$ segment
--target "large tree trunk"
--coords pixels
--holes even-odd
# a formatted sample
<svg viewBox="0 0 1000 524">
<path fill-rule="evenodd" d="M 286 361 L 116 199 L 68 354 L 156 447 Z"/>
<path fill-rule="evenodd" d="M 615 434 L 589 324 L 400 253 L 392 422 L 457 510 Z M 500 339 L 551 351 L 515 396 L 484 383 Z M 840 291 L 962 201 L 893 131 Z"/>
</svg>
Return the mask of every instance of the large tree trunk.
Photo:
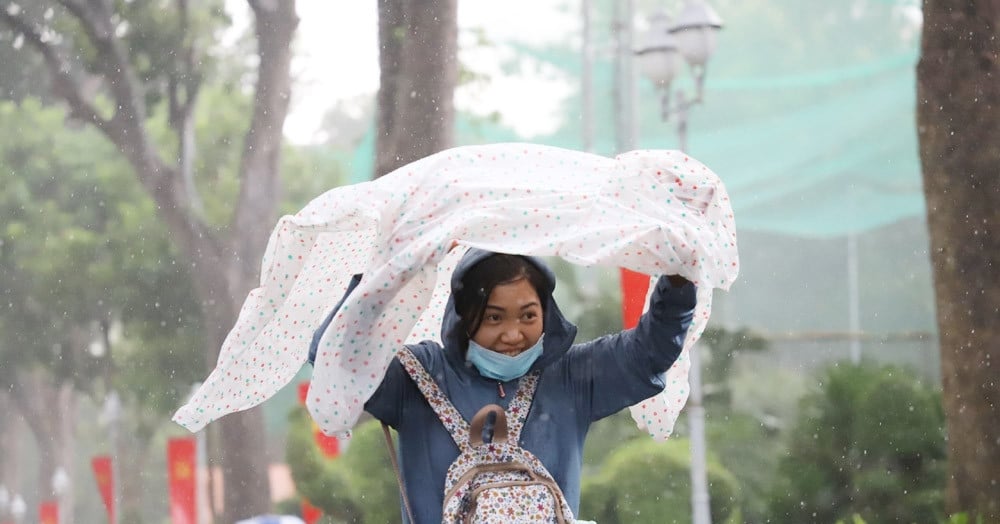
<svg viewBox="0 0 1000 524">
<path fill-rule="evenodd" d="M 20 478 L 20 461 L 19 444 L 22 440 L 25 430 L 22 416 L 16 410 L 8 395 L 6 389 L 0 393 L 0 420 L 4 420 L 0 427 L 0 486 L 5 486 L 11 496 L 15 493 L 21 493 Z"/>
<path fill-rule="evenodd" d="M 929 225 L 941 351 L 944 407 L 947 421 L 949 470 L 946 500 L 948 512 L 967 511 L 989 523 L 1000 522 L 1000 407 L 1000 321 L 1000 157 L 1000 0 L 925 0 L 922 54 L 918 68 L 918 128 Z"/>
<path fill-rule="evenodd" d="M 453 101 L 458 75 L 457 46 L 457 0 L 379 0 L 380 84 L 377 100 L 376 156 L 375 177 L 381 176 L 403 165 L 452 146 L 455 114 Z"/>
<path fill-rule="evenodd" d="M 49 70 L 56 95 L 67 101 L 72 116 L 97 127 L 119 150 L 135 170 L 136 176 L 155 202 L 158 215 L 170 233 L 171 239 L 191 264 L 195 288 L 200 297 L 208 334 L 206 355 L 209 368 L 214 366 L 225 335 L 235 322 L 239 308 L 249 291 L 256 286 L 261 261 L 270 230 L 276 221 L 282 130 L 290 98 L 291 42 L 298 24 L 294 0 L 247 0 L 255 16 L 259 64 L 252 120 L 246 136 L 240 169 L 241 190 L 228 236 L 222 238 L 200 218 L 197 207 L 198 200 L 186 171 L 192 151 L 190 147 L 181 151 L 179 165 L 169 165 L 146 127 L 147 110 L 142 93 L 144 88 L 129 60 L 128 51 L 115 33 L 115 4 L 105 1 L 55 0 L 76 19 L 96 51 L 115 114 L 106 119 L 86 95 L 79 79 L 72 75 L 71 59 L 18 9 L 0 9 L 0 21 L 22 34 L 26 44 L 41 53 Z M 224 474 L 225 523 L 269 512 L 270 506 L 262 413 L 257 409 L 231 415 L 221 420 L 222 466 Z M 172 99 L 178 116 L 184 114 L 183 102 L 195 103 L 191 85 L 186 100 Z M 178 0 L 179 9 L 186 10 L 188 1 Z M 176 120 L 183 134 L 184 118 Z"/>
<path fill-rule="evenodd" d="M 19 373 L 9 390 L 11 401 L 33 434 L 38 453 L 38 468 L 37 485 L 30 491 L 45 499 L 54 499 L 53 477 L 58 468 L 62 468 L 71 479 L 75 478 L 75 458 L 76 395 L 71 383 L 65 382 L 59 385 L 55 384 L 50 375 L 41 370 Z M 67 524 L 73 524 L 73 515 L 69 510 L 75 502 L 71 491 L 64 495 L 61 501 L 65 506 L 63 521 Z"/>
</svg>

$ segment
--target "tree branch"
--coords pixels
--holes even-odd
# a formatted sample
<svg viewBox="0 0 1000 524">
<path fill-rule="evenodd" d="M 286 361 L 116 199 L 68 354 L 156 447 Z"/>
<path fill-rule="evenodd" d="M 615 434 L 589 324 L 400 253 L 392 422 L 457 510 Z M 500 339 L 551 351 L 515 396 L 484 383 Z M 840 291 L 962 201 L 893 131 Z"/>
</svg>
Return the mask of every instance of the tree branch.
<svg viewBox="0 0 1000 524">
<path fill-rule="evenodd" d="M 48 43 L 37 28 L 20 14 L 13 14 L 7 9 L 0 9 L 0 20 L 13 30 L 22 34 L 27 42 L 42 55 L 53 79 L 53 91 L 67 102 L 72 116 L 83 121 L 92 123 L 107 135 L 111 136 L 111 122 L 101 117 L 94 106 L 87 100 L 80 86 L 80 82 L 71 76 L 69 64 L 54 46 Z"/>
<path fill-rule="evenodd" d="M 117 109 L 112 119 L 108 121 L 105 133 L 132 165 L 140 182 L 155 201 L 160 215 L 183 251 L 197 263 L 218 264 L 221 254 L 218 244 L 207 228 L 191 210 L 191 201 L 178 172 L 163 161 L 145 126 L 146 110 L 140 96 L 141 84 L 137 78 L 111 22 L 111 6 L 104 0 L 55 0 L 77 19 L 102 59 L 101 65 L 102 73 L 108 83 L 113 100 Z"/>
<path fill-rule="evenodd" d="M 200 78 L 194 68 L 194 46 L 193 39 L 187 37 L 189 29 L 189 11 L 188 0 L 176 0 L 179 17 L 178 31 L 182 48 L 174 57 L 171 74 L 168 83 L 169 121 L 177 136 L 179 145 L 178 168 L 183 190 L 191 207 L 191 212 L 199 216 L 203 216 L 203 203 L 194 181 L 195 133 L 193 113 L 195 103 L 200 87 Z"/>
<path fill-rule="evenodd" d="M 275 219 L 279 188 L 279 169 L 281 148 L 283 141 L 282 127 L 288 110 L 291 92 L 290 66 L 292 55 L 291 43 L 299 21 L 293 0 L 249 0 L 249 4 L 255 14 L 258 45 L 259 65 L 252 120 L 245 139 L 240 171 L 242 178 L 240 195 L 233 221 L 234 252 L 242 264 L 241 275 L 231 275 L 241 282 L 234 282 L 234 292 L 241 297 L 248 290 L 245 283 L 253 280 L 259 269 L 258 262 L 265 249 L 267 237 L 259 232 L 269 230 Z"/>
<path fill-rule="evenodd" d="M 37 376 L 29 374 L 30 384 L 25 383 L 25 373 L 18 373 L 14 378 L 9 393 L 9 397 L 20 413 L 31 431 L 38 439 L 46 435 L 51 435 L 55 428 L 49 426 L 48 419 L 45 415 L 43 406 L 52 406 L 55 399 L 48 395 L 45 399 L 39 399 L 45 392 Z"/>
</svg>

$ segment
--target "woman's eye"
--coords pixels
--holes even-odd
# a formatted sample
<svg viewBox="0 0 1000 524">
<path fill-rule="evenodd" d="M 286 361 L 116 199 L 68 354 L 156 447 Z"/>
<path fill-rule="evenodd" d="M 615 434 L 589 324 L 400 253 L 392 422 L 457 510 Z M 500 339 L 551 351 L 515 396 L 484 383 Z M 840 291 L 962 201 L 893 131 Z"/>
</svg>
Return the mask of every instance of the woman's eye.
<svg viewBox="0 0 1000 524">
<path fill-rule="evenodd" d="M 536 312 L 528 312 L 524 314 L 524 318 L 527 320 L 534 320 L 538 316 Z"/>
<path fill-rule="evenodd" d="M 486 320 L 490 322 L 496 322 L 500 321 L 500 316 L 496 314 L 489 314 L 486 316 Z"/>
</svg>

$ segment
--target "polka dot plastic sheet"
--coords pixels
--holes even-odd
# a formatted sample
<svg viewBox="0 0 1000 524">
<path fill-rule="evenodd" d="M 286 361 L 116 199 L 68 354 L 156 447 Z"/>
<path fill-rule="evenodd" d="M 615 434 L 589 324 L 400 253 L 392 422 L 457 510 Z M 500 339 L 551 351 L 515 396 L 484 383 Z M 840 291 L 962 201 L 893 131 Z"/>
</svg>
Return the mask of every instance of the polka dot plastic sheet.
<svg viewBox="0 0 1000 524">
<path fill-rule="evenodd" d="M 306 407 L 324 433 L 347 436 L 401 344 L 438 338 L 453 267 L 468 247 L 518 254 L 561 257 L 574 264 L 622 267 L 651 275 L 679 274 L 699 285 L 697 313 L 680 358 L 667 375 L 666 390 L 631 409 L 636 422 L 656 439 L 667 439 L 688 394 L 689 352 L 708 322 L 713 288 L 729 289 L 739 270 L 734 218 L 725 186 L 709 168 L 682 152 L 669 150 L 637 150 L 611 158 L 546 146 L 513 143 L 453 148 L 411 163 L 375 181 L 336 188 L 316 198 L 297 214 L 283 217 L 272 232 L 262 264 L 260 286 L 250 293 L 222 348 L 215 370 L 173 419 L 193 432 L 222 416 L 260 404 L 290 382 L 306 360 L 312 334 L 342 295 L 352 275 L 363 272 L 364 278 L 339 311 L 320 342 Z"/>
</svg>

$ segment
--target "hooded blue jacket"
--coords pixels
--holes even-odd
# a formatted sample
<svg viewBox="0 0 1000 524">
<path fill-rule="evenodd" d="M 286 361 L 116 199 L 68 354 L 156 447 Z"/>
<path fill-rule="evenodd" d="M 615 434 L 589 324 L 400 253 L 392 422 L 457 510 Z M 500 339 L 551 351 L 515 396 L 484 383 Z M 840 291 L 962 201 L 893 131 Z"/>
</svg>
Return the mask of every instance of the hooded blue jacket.
<svg viewBox="0 0 1000 524">
<path fill-rule="evenodd" d="M 526 257 L 540 268 L 550 285 L 538 292 L 545 302 L 543 353 L 531 368 L 543 370 L 519 444 L 540 459 L 563 491 L 575 514 L 578 510 L 584 441 L 591 423 L 659 393 L 664 387 L 664 373 L 678 357 L 694 312 L 696 292 L 691 282 L 674 289 L 666 277 L 659 278 L 647 312 L 636 328 L 581 344 L 573 344 L 577 328 L 566 320 L 551 297 L 556 281 L 550 269 L 538 258 Z M 459 453 L 459 449 L 398 360 L 394 358 L 383 381 L 364 407 L 369 413 L 397 430 L 399 437 L 399 455 L 404 482 L 417 524 L 440 523 L 446 472 Z M 501 399 L 498 381 L 481 376 L 475 367 L 467 363 L 460 348 L 461 333 L 453 300 L 449 298 L 442 324 L 443 347 L 430 340 L 409 347 L 467 421 L 482 407 L 493 402 L 506 408 L 518 386 L 519 378 L 502 384 L 506 397 Z M 456 289 L 465 271 L 492 253 L 473 248 L 460 262 L 452 276 L 452 290 Z"/>
</svg>

